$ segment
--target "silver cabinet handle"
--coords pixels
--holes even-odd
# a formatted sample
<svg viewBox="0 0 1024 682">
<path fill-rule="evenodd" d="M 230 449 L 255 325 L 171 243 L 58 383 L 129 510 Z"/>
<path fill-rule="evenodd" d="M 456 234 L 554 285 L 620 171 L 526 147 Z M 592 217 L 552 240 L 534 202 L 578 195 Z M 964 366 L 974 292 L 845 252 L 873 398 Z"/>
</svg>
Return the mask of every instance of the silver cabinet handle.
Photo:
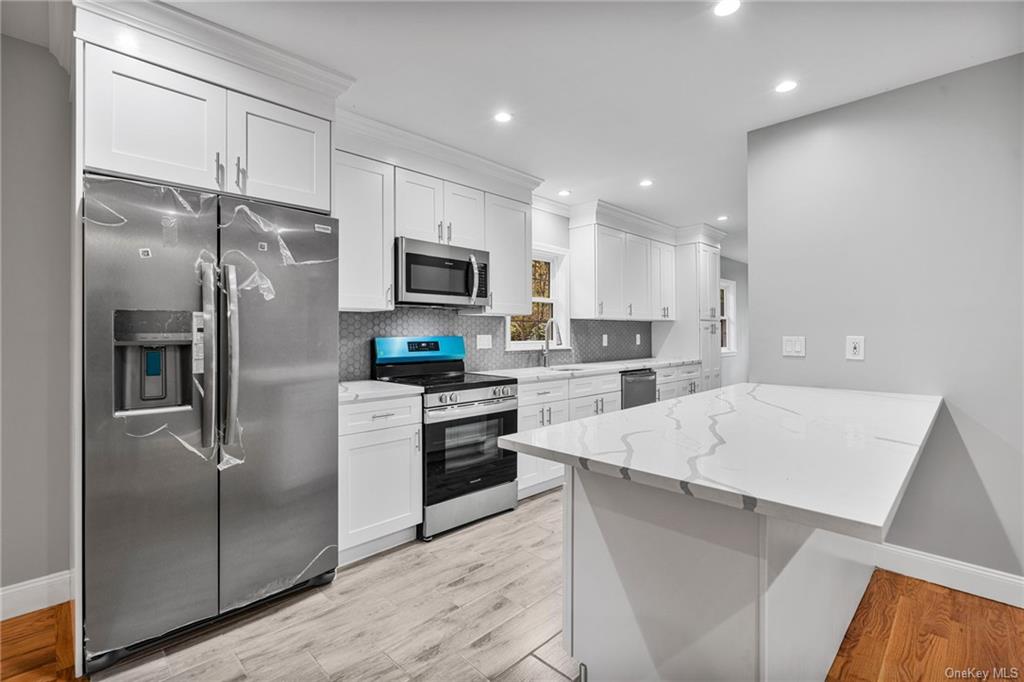
<svg viewBox="0 0 1024 682">
<path fill-rule="evenodd" d="M 656 400 L 660 401 L 661 399 L 660 388 L 656 388 Z"/>
<path fill-rule="evenodd" d="M 604 398 L 603 397 L 599 399 L 600 401 L 600 411 L 602 414 L 606 411 L 605 410 Z"/>
<path fill-rule="evenodd" d="M 443 221 L 439 221 L 438 226 L 438 240 L 443 243 L 444 239 L 443 226 Z"/>
<path fill-rule="evenodd" d="M 236 155 L 236 185 L 242 193 L 246 192 L 245 186 L 247 185 L 247 171 L 241 167 L 241 157 Z"/>
<path fill-rule="evenodd" d="M 603 301 L 598 303 L 598 314 L 603 314 Z"/>
<path fill-rule="evenodd" d="M 551 407 L 547 407 L 547 424 L 551 426 L 552 420 L 552 409 Z"/>
<path fill-rule="evenodd" d="M 222 181 L 222 167 L 220 158 L 221 156 L 220 152 L 215 152 L 215 183 L 219 188 L 223 188 Z"/>
<path fill-rule="evenodd" d="M 447 228 L 447 241 L 450 245 L 452 238 L 452 223 L 449 221 Z"/>
<path fill-rule="evenodd" d="M 201 267 L 202 281 L 202 305 L 204 332 L 203 342 L 204 362 L 202 425 L 201 439 L 203 448 L 213 447 L 216 443 L 217 377 L 217 356 L 218 348 L 217 329 L 218 321 L 216 312 L 217 304 L 216 296 L 215 265 L 210 262 L 204 262 Z"/>
<path fill-rule="evenodd" d="M 536 394 L 537 396 L 541 396 L 548 395 L 552 392 L 550 391 L 541 391 Z"/>
<path fill-rule="evenodd" d="M 389 306 L 392 304 L 392 297 L 393 285 L 389 285 L 386 289 L 385 296 L 385 304 Z"/>
<path fill-rule="evenodd" d="M 225 409 L 226 413 L 224 429 L 224 444 L 239 444 L 238 415 L 239 374 L 240 364 L 239 321 L 238 290 L 236 270 L 234 265 L 225 265 L 223 268 L 226 281 L 227 297 L 227 336 L 228 340 L 227 353 L 227 379 L 228 385 Z"/>
<path fill-rule="evenodd" d="M 628 309 L 628 315 L 631 316 L 632 316 L 633 312 L 633 304 L 631 303 L 627 305 Z"/>
<path fill-rule="evenodd" d="M 544 409 L 542 406 L 539 410 L 540 422 L 542 426 L 545 425 L 545 420 Z"/>
<path fill-rule="evenodd" d="M 470 253 L 469 257 L 472 268 L 473 276 L 473 280 L 470 305 L 475 305 L 477 297 L 479 284 L 479 270 L 477 261 L 474 254 Z M 450 231 L 450 224 L 449 229 Z"/>
<path fill-rule="evenodd" d="M 416 451 L 421 451 L 421 433 L 420 429 L 416 429 L 414 436 L 414 442 Z"/>
<path fill-rule="evenodd" d="M 599 413 L 599 401 L 596 397 L 594 400 L 594 413 L 595 415 Z"/>
<path fill-rule="evenodd" d="M 493 307 L 493 291 L 490 291 L 488 295 L 488 307 L 494 308 Z"/>
<path fill-rule="evenodd" d="M 380 413 L 372 415 L 371 420 L 381 419 L 395 416 L 395 412 L 389 412 L 387 413 Z"/>
</svg>

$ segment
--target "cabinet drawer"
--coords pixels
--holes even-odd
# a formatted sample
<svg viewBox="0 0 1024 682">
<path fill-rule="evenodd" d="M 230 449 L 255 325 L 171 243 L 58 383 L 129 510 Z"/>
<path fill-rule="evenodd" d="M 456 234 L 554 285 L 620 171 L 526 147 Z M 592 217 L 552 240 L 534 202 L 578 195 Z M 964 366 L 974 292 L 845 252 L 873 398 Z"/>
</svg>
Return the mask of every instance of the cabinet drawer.
<svg viewBox="0 0 1024 682">
<path fill-rule="evenodd" d="M 402 398 L 364 402 L 351 402 L 339 406 L 339 435 L 343 435 L 397 426 L 419 424 L 422 420 L 422 398 L 418 397 Z"/>
<path fill-rule="evenodd" d="M 669 367 L 656 370 L 658 384 L 694 378 L 700 376 L 700 365 L 688 365 L 682 366 Z"/>
<path fill-rule="evenodd" d="M 621 390 L 621 378 L 619 372 L 615 372 L 611 374 L 579 378 L 573 378 L 569 380 L 570 397 L 574 398 L 593 395 Z"/>
<path fill-rule="evenodd" d="M 621 410 L 621 391 L 618 390 L 597 395 L 577 397 L 569 401 L 570 420 L 574 420 L 611 412 Z"/>
<path fill-rule="evenodd" d="M 566 400 L 569 396 L 569 379 L 528 384 L 519 384 L 518 389 L 518 401 L 520 406 L 525 406 L 555 401 Z"/>
</svg>

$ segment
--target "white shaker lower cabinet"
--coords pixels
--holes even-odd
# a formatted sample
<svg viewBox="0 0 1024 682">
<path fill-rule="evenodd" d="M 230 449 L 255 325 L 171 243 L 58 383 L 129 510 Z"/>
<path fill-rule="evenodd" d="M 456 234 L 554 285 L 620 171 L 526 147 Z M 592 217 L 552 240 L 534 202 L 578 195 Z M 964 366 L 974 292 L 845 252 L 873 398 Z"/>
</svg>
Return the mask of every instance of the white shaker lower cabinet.
<svg viewBox="0 0 1024 682">
<path fill-rule="evenodd" d="M 564 473 L 564 465 L 556 462 L 527 455 L 518 454 L 518 482 L 519 498 L 521 499 L 555 487 L 561 484 Z M 562 400 L 556 402 L 542 403 L 520 408 L 517 417 L 519 431 L 535 429 L 550 425 L 563 423 L 569 420 L 569 401 Z"/>
<path fill-rule="evenodd" d="M 621 410 L 621 390 L 611 392 L 575 398 L 570 401 L 570 419 L 574 420 Z"/>
<path fill-rule="evenodd" d="M 721 387 L 721 349 L 719 333 L 720 323 L 716 320 L 700 322 L 701 383 L 704 390 L 712 389 Z"/>
<path fill-rule="evenodd" d="M 235 92 L 227 92 L 227 189 L 250 197 L 324 210 L 330 210 L 331 190 L 331 134 L 329 121 Z"/>
<path fill-rule="evenodd" d="M 333 215 L 339 220 L 339 310 L 356 311 L 373 311 L 392 310 L 394 306 L 393 260 L 395 228 L 394 199 L 395 168 L 391 165 L 336 150 L 334 157 L 334 200 Z"/>
<path fill-rule="evenodd" d="M 84 100 L 84 160 L 86 167 L 216 191 L 223 188 L 226 141 L 226 89 L 91 45 L 85 45 L 84 64 L 85 95 Z"/>
<path fill-rule="evenodd" d="M 489 253 L 488 284 L 490 295 L 486 313 L 497 315 L 529 315 L 532 310 L 531 276 L 532 270 L 532 213 L 530 205 L 487 193 L 485 204 L 486 249 Z"/>
<path fill-rule="evenodd" d="M 348 563 L 408 540 L 414 535 L 413 528 L 422 521 L 422 398 L 412 397 L 342 403 L 339 407 L 339 473 L 338 481 L 339 549 L 341 564 Z M 394 538 L 404 533 L 409 537 Z"/>
</svg>

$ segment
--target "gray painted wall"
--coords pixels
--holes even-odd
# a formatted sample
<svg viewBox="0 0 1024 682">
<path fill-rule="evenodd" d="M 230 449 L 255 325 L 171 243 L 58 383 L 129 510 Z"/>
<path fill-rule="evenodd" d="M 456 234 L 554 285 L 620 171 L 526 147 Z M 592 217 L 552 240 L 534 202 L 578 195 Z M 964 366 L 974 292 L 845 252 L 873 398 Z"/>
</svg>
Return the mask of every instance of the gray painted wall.
<svg viewBox="0 0 1024 682">
<path fill-rule="evenodd" d="M 1022 210 L 1022 121 L 1024 117 L 1024 55 L 1017 55 L 749 133 L 748 148 L 751 380 L 756 381 L 943 395 L 945 404 L 888 536 L 892 543 L 1017 574 L 1023 573 L 1024 527 L 1022 440 Z M 782 334 L 807 335 L 807 358 L 781 358 Z M 845 335 L 865 335 L 865 361 L 844 360 Z"/>
<path fill-rule="evenodd" d="M 69 381 L 71 240 L 69 235 L 72 112 L 69 100 L 69 78 L 45 48 L 5 36 L 0 39 L 2 82 L 2 230 L 0 234 L 2 309 L 2 406 L 0 452 L 2 474 L 2 557 L 0 583 L 4 586 L 69 569 L 70 488 Z"/>
<path fill-rule="evenodd" d="M 734 332 L 737 343 L 737 352 L 733 355 L 723 355 L 721 359 L 722 377 L 722 384 L 726 385 L 746 382 L 748 378 L 750 341 L 749 336 L 749 306 L 748 283 L 748 267 L 746 263 L 722 257 L 720 263 L 720 278 L 736 282 L 736 323 Z"/>
</svg>

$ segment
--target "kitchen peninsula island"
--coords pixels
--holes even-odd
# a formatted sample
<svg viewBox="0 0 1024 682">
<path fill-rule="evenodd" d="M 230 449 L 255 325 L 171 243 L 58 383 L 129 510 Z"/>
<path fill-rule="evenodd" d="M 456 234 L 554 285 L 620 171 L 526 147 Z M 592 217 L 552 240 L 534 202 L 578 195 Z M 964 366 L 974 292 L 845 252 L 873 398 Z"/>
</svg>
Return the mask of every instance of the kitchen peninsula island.
<svg viewBox="0 0 1024 682">
<path fill-rule="evenodd" d="M 565 646 L 586 669 L 588 680 L 823 680 L 874 568 L 874 549 L 883 541 L 940 407 L 942 397 L 738 383 L 721 389 L 501 437 L 501 447 L 568 465 L 564 496 Z"/>
</svg>

